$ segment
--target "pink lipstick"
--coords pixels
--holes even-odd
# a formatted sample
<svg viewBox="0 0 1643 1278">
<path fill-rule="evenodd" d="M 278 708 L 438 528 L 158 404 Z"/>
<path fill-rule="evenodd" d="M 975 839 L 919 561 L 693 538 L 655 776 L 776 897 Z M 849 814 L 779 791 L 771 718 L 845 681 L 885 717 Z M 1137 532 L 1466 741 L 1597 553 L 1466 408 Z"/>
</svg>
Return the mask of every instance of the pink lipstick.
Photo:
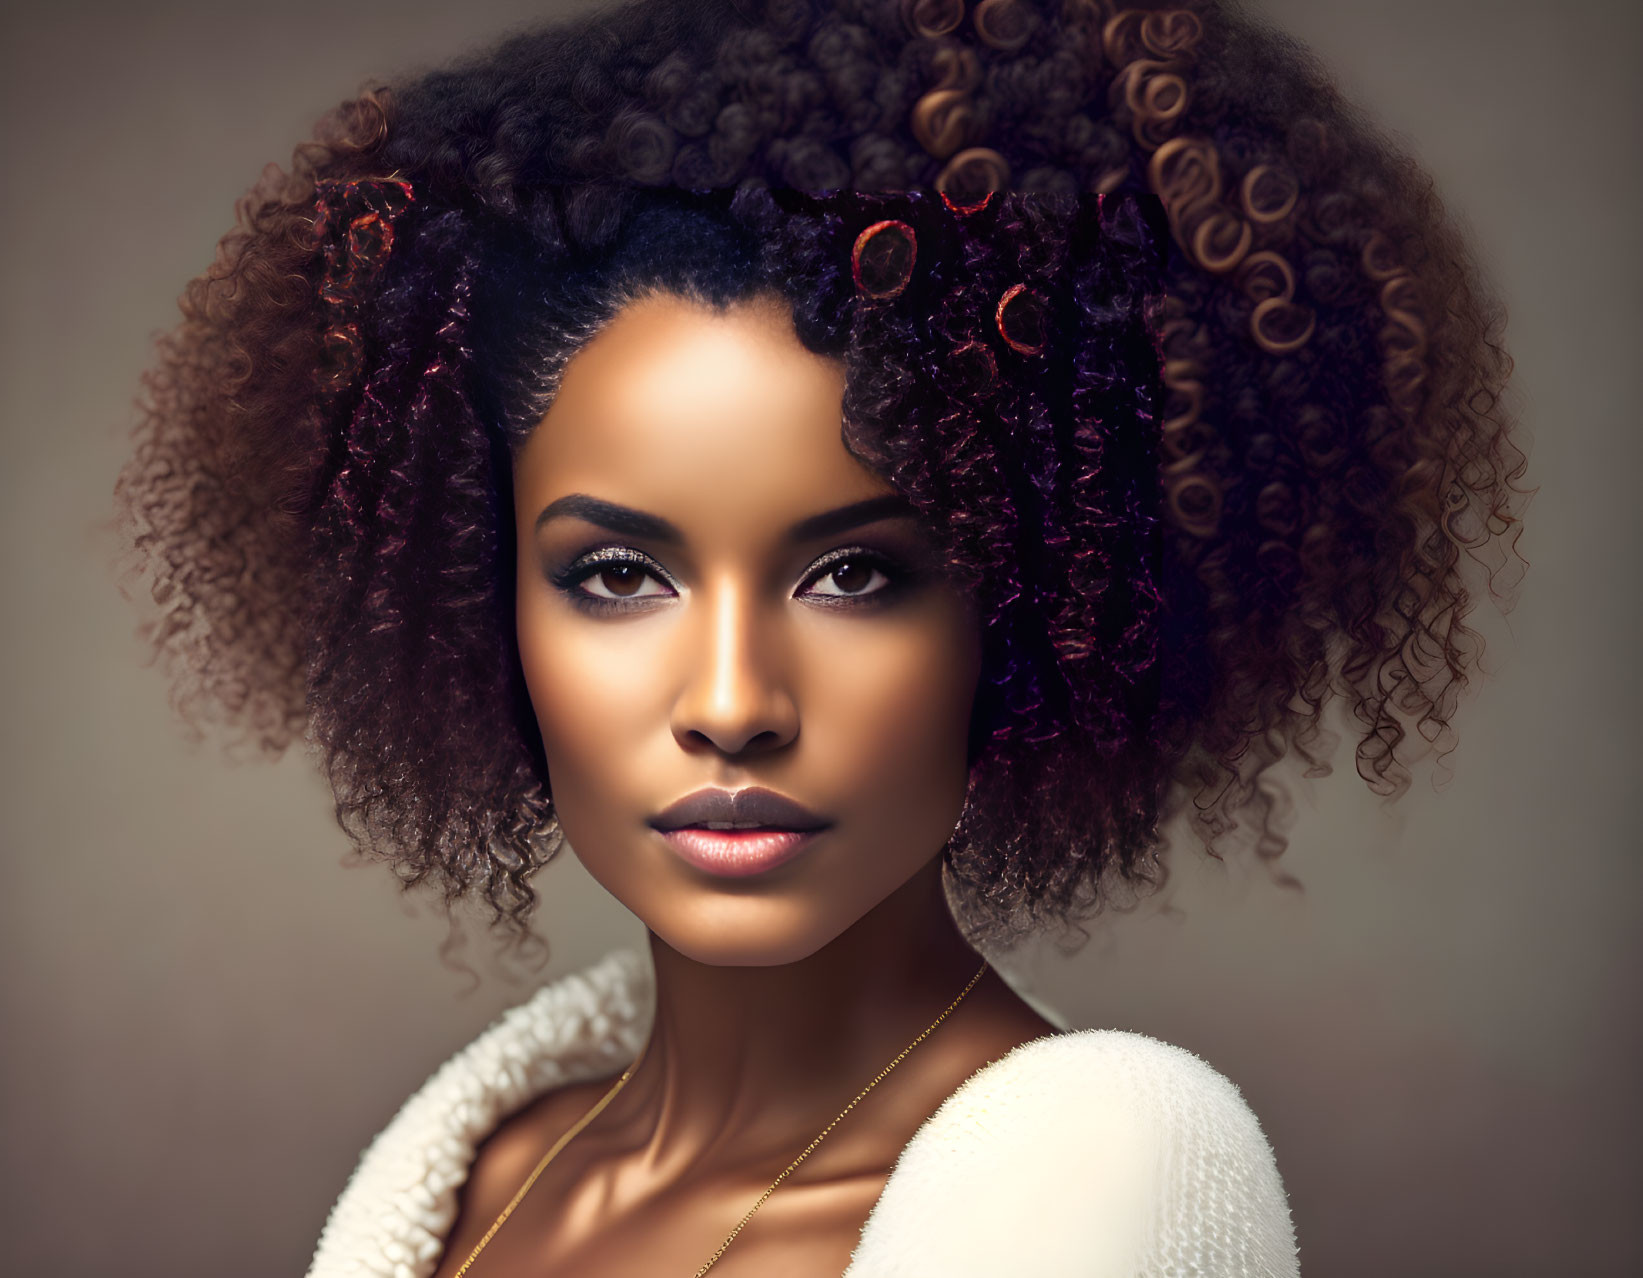
<svg viewBox="0 0 1643 1278">
<path fill-rule="evenodd" d="M 705 872 L 725 877 L 745 877 L 765 872 L 794 858 L 806 848 L 819 831 L 769 830 L 765 829 L 713 830 L 694 827 L 684 827 L 662 832 L 663 836 L 682 859 Z"/>
<path fill-rule="evenodd" d="M 797 856 L 829 822 L 788 797 L 761 787 L 748 787 L 735 792 L 713 788 L 700 790 L 676 800 L 649 822 L 683 860 L 705 872 L 726 877 L 744 877 L 765 872 Z"/>
</svg>

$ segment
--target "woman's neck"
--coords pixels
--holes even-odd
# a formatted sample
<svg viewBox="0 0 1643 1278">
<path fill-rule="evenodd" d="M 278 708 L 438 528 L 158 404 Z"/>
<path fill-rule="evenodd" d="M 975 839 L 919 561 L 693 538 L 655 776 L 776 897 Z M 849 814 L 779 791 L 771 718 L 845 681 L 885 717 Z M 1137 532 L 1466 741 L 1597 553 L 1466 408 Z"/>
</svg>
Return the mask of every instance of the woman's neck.
<svg viewBox="0 0 1643 1278">
<path fill-rule="evenodd" d="M 936 860 L 914 878 L 830 944 L 800 961 L 777 966 L 727 967 L 693 961 L 651 933 L 657 1000 L 653 1030 L 642 1060 L 610 1114 L 652 1165 L 682 1170 L 713 1161 L 718 1151 L 756 1161 L 766 1149 L 799 1151 L 952 1002 L 980 968 L 981 958 L 963 939 L 947 910 Z M 960 1015 L 1015 996 L 990 972 L 991 989 L 980 984 L 916 1052 L 939 1055 L 942 1030 L 952 1041 L 964 1036 Z"/>
</svg>

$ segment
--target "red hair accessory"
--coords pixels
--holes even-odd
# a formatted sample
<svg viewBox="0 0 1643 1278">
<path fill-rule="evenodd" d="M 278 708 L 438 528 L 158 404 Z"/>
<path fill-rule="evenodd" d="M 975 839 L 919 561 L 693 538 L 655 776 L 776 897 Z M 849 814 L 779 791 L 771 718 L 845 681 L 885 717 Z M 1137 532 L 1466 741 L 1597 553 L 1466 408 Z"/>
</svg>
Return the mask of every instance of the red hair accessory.
<svg viewBox="0 0 1643 1278">
<path fill-rule="evenodd" d="M 946 190 L 940 190 L 939 194 L 942 201 L 948 210 L 959 216 L 969 216 L 983 211 L 991 201 L 996 192 L 991 190 L 985 192 L 978 201 L 971 203 L 961 203 L 954 200 Z"/>
<path fill-rule="evenodd" d="M 1005 292 L 998 304 L 995 317 L 998 330 L 1004 341 L 1013 349 L 1021 354 L 1036 355 L 1043 351 L 1046 338 L 1046 317 L 1044 300 L 1021 284 L 1015 284 Z"/>
<path fill-rule="evenodd" d="M 887 300 L 898 296 L 910 281 L 917 255 L 917 238 L 912 226 L 898 220 L 887 220 L 874 223 L 859 234 L 852 250 L 852 275 L 858 291 L 875 300 Z"/>
<path fill-rule="evenodd" d="M 359 293 L 381 268 L 393 248 L 395 220 L 415 198 L 410 182 L 393 178 L 370 178 L 344 181 L 323 181 L 316 184 L 316 215 L 314 230 L 325 257 L 326 269 L 321 294 L 329 302 L 339 303 L 358 299 Z"/>
<path fill-rule="evenodd" d="M 349 383 L 360 361 L 361 343 L 357 313 L 372 282 L 376 279 L 393 248 L 395 219 L 415 200 L 411 183 L 398 178 L 371 178 L 317 182 L 314 233 L 325 264 L 318 291 L 331 319 L 323 340 L 329 361 L 320 373 L 320 384 L 328 391 L 338 391 Z"/>
</svg>

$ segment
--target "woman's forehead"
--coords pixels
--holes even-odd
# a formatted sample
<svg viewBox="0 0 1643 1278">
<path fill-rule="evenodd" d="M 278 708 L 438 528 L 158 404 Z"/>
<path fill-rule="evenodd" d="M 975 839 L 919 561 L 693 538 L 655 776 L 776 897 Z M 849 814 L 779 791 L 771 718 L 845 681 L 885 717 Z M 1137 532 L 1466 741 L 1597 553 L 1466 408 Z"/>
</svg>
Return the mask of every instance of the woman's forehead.
<svg viewBox="0 0 1643 1278">
<path fill-rule="evenodd" d="M 720 310 L 666 293 L 634 301 L 568 362 L 554 403 L 515 460 L 516 486 L 522 499 L 540 505 L 575 491 L 650 509 L 695 504 L 706 514 L 728 507 L 790 522 L 795 507 L 824 506 L 888 491 L 889 485 L 850 455 L 842 440 L 843 364 L 808 351 L 797 338 L 786 303 L 766 295 Z"/>
</svg>

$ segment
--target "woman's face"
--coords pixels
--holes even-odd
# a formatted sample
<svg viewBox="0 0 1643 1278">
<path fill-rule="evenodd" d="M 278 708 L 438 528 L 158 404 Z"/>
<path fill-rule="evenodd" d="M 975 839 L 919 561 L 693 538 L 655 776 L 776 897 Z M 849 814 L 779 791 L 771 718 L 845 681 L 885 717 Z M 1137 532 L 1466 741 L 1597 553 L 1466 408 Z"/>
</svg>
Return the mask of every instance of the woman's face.
<svg viewBox="0 0 1643 1278">
<path fill-rule="evenodd" d="M 801 346 L 784 303 L 764 297 L 718 312 L 667 293 L 632 303 L 568 362 L 557 399 L 514 461 L 519 560 L 517 629 L 524 674 L 541 732 L 555 805 L 570 843 L 589 872 L 667 944 L 694 960 L 730 966 L 796 962 L 827 944 L 890 895 L 936 854 L 959 820 L 966 786 L 966 735 L 981 662 L 976 614 L 940 572 L 938 548 L 889 484 L 851 457 L 840 438 L 844 367 Z M 675 802 L 702 790 L 737 793 L 755 786 L 795 801 L 825 827 L 803 834 L 768 832 L 807 823 L 802 816 L 751 809 L 666 813 Z M 663 832 L 659 825 L 719 819 L 764 827 L 767 833 Z"/>
</svg>

